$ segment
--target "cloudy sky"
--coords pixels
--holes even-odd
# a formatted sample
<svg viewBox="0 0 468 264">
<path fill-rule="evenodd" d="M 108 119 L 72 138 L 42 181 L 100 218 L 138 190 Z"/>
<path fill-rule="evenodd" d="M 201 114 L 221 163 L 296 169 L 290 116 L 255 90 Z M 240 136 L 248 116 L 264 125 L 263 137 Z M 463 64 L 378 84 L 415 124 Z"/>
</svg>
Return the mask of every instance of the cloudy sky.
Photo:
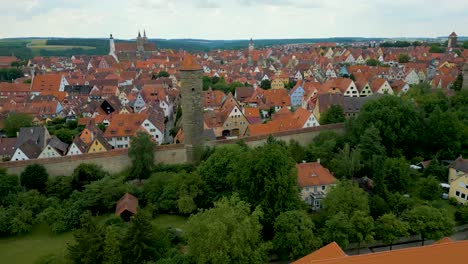
<svg viewBox="0 0 468 264">
<path fill-rule="evenodd" d="M 126 39 L 136 37 L 138 30 L 146 29 L 149 38 L 247 39 L 251 37 L 255 39 L 266 38 L 310 38 L 344 36 L 383 37 L 428 37 L 445 36 L 455 31 L 460 35 L 468 35 L 468 0 L 458 0 L 443 1 L 437 0 L 255 0 L 0 0 L 3 11 L 0 15 L 0 19 L 3 29 L 0 33 L 0 38 L 15 37 L 106 37 L 112 32 L 116 38 Z"/>
</svg>

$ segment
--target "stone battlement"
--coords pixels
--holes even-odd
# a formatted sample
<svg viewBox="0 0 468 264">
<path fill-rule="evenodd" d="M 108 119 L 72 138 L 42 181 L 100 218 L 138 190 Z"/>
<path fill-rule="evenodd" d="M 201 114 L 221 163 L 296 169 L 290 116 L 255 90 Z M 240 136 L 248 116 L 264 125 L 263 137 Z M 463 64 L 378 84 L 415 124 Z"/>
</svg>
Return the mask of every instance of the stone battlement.
<svg viewBox="0 0 468 264">
<path fill-rule="evenodd" d="M 131 162 L 128 156 L 128 149 L 119 149 L 106 152 L 43 159 L 39 159 L 20 161 L 13 161 L 1 163 L 0 166 L 7 169 L 9 173 L 20 174 L 26 166 L 33 164 L 40 164 L 46 167 L 50 176 L 70 175 L 77 166 L 82 163 L 94 163 L 102 166 L 107 171 L 111 173 L 118 173 L 130 166 Z M 280 132 L 271 135 L 278 139 L 286 141 L 295 140 L 300 144 L 305 146 L 311 143 L 313 139 L 322 131 L 335 131 L 339 133 L 342 131 L 343 123 L 323 126 Z M 157 146 L 155 153 L 155 163 L 178 164 L 187 162 L 187 157 L 185 145 L 181 144 L 166 145 Z M 260 135 L 237 139 L 221 140 L 206 142 L 205 145 L 210 146 L 214 146 L 228 144 L 233 144 L 241 140 L 251 147 L 255 147 L 265 143 L 269 135 Z"/>
</svg>

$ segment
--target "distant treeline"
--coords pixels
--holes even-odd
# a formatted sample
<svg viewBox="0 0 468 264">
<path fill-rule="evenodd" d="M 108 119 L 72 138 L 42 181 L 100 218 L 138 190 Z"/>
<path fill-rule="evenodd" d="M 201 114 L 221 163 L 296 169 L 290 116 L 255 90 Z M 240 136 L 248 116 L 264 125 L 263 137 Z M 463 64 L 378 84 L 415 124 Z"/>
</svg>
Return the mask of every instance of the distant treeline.
<svg viewBox="0 0 468 264">
<path fill-rule="evenodd" d="M 27 45 L 27 41 L 0 41 L 0 56 L 15 56 L 23 60 L 26 60 L 32 57 L 32 53 L 30 49 L 25 45 Z"/>
</svg>

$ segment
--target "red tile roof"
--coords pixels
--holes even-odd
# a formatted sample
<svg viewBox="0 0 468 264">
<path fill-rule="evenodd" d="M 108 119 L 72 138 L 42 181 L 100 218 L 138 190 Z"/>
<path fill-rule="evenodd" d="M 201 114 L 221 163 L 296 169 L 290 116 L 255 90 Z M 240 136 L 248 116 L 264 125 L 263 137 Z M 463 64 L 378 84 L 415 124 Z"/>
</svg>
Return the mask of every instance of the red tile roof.
<svg viewBox="0 0 468 264">
<path fill-rule="evenodd" d="M 134 196 L 129 193 L 127 193 L 117 202 L 115 214 L 118 215 L 122 214 L 125 210 L 126 210 L 134 214 L 138 213 L 137 212 L 138 203 L 138 199 Z"/>
<path fill-rule="evenodd" d="M 202 68 L 193 56 L 189 54 L 187 54 L 186 56 L 185 54 L 180 70 L 185 71 L 193 71 L 202 70 Z"/>
<path fill-rule="evenodd" d="M 409 264 L 421 263 L 428 264 L 453 263 L 464 263 L 463 259 L 466 259 L 466 250 L 468 247 L 468 241 L 461 241 L 451 242 L 446 240 L 441 243 L 436 243 L 428 246 L 408 248 L 404 249 L 352 256 L 333 254 L 336 249 L 326 249 L 325 254 L 318 252 L 318 254 L 313 253 L 298 260 L 293 264 L 313 264 L 317 263 L 336 264 Z M 319 249 L 319 251 L 326 248 L 326 247 Z"/>
<path fill-rule="evenodd" d="M 329 170 L 323 167 L 320 163 L 316 162 L 306 163 L 295 164 L 298 172 L 298 183 L 300 187 L 302 187 L 328 185 L 336 183 L 336 178 L 331 174 Z"/>
</svg>

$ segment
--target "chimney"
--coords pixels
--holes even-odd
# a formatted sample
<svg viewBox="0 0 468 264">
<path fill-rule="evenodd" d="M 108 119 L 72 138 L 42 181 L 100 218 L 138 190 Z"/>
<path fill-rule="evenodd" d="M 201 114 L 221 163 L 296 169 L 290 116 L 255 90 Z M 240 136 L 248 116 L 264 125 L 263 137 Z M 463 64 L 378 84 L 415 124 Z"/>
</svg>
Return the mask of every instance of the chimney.
<svg viewBox="0 0 468 264">
<path fill-rule="evenodd" d="M 319 157 L 317 160 L 318 165 L 319 164 L 320 164 L 321 161 Z"/>
</svg>

